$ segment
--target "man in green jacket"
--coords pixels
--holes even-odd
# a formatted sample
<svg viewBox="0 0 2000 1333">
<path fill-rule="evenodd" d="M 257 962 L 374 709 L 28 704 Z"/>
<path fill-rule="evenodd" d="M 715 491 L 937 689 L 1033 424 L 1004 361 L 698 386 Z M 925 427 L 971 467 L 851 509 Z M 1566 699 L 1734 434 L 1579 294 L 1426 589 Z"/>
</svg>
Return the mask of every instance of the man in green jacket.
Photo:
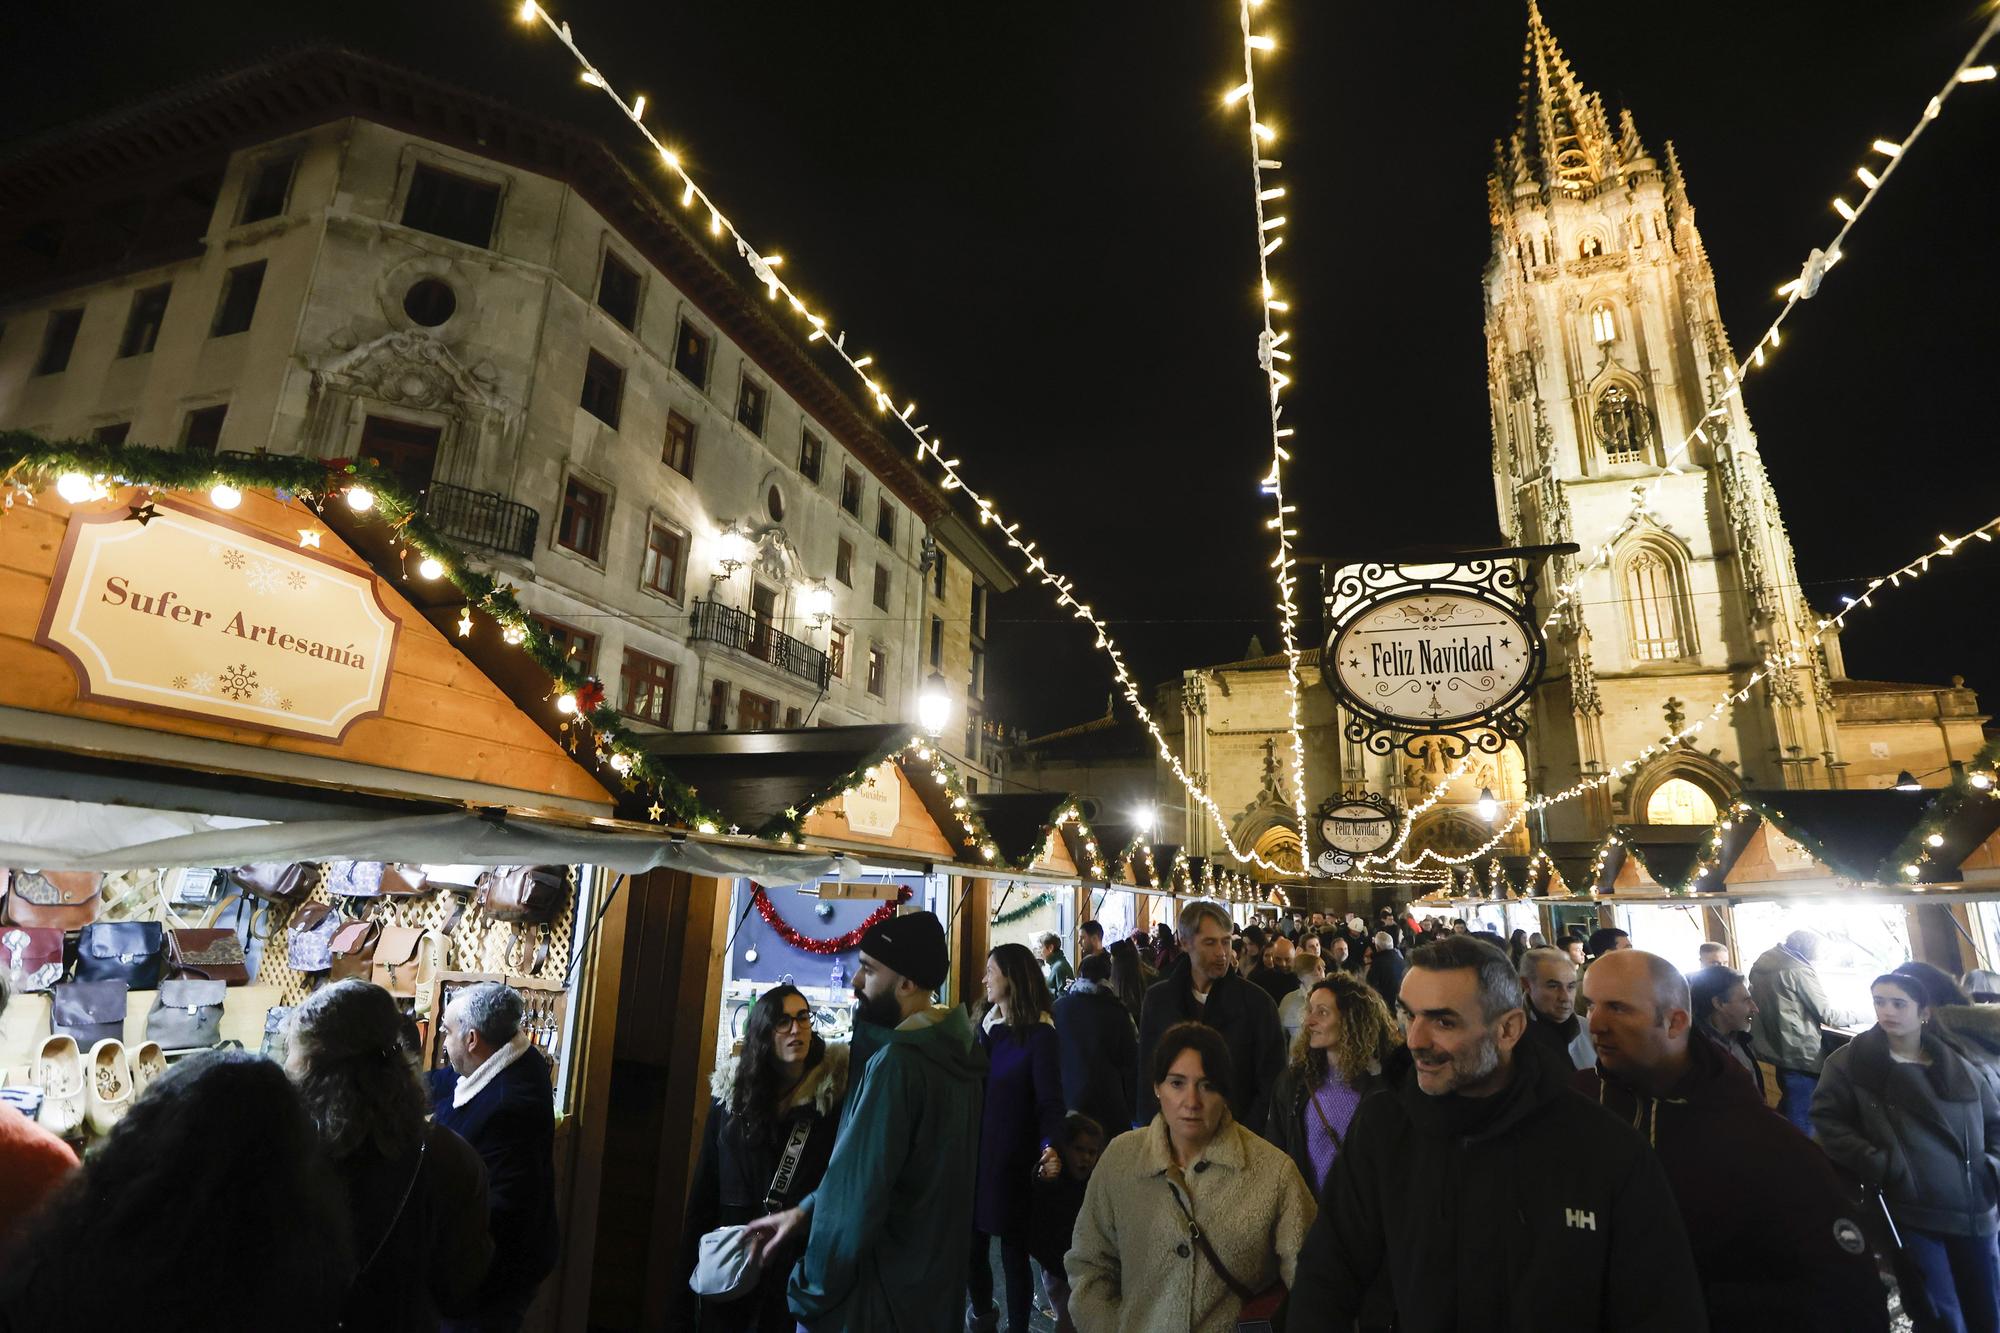
<svg viewBox="0 0 2000 1333">
<path fill-rule="evenodd" d="M 767 1249 L 785 1242 L 800 1225 L 810 1228 L 804 1252 L 790 1279 L 787 1303 L 803 1328 L 818 1333 L 840 1330 L 932 1330 L 956 1327 L 963 1318 L 968 1257 L 986 1061 L 963 1009 L 933 1006 L 933 994 L 949 975 L 944 929 L 932 913 L 918 912 L 881 921 L 864 934 L 854 986 L 857 1007 L 851 1059 L 855 1075 L 828 1166 L 817 1190 L 796 1207 L 748 1224 Z"/>
<path fill-rule="evenodd" d="M 1814 963 L 1823 948 L 1823 937 L 1808 928 L 1793 931 L 1784 942 L 1769 949 L 1754 962 L 1747 981 L 1756 1006 L 1752 1021 L 1753 1054 L 1776 1067 L 1781 1095 L 1778 1110 L 1802 1132 L 1811 1137 L 1814 1131 L 1808 1112 L 1823 1064 L 1822 1029 L 1834 1020 Z"/>
</svg>

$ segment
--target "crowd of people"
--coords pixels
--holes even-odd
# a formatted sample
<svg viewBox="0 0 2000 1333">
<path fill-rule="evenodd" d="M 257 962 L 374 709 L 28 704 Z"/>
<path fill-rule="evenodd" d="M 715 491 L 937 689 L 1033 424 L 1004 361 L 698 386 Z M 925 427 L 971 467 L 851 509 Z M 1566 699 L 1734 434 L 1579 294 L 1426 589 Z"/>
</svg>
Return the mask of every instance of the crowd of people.
<svg viewBox="0 0 2000 1333">
<path fill-rule="evenodd" d="M 1083 922 L 1073 962 L 1054 935 L 992 949 L 970 1005 L 936 1002 L 949 970 L 943 926 L 926 912 L 890 918 L 862 939 L 851 1049 L 813 1037 L 805 999 L 786 987 L 761 998 L 742 1047 L 720 1068 L 688 1220 L 687 1273 L 704 1286 L 704 1250 L 726 1239 L 746 1257 L 742 1293 L 691 1298 L 679 1328 L 1026 1330 L 1038 1302 L 1062 1331 L 1347 1329 L 1887 1330 L 1897 1301 L 1916 1329 L 1992 1333 L 2000 1326 L 2000 1006 L 1984 1009 L 1952 976 L 1913 962 L 1875 982 L 1875 1025 L 1843 1034 L 1813 967 L 1820 941 L 1801 931 L 1739 971 L 1716 944 L 1689 975 L 1612 928 L 1558 940 L 1474 931 L 1464 921 L 1301 917 L 1238 929 L 1220 904 L 1187 904 L 1175 929 L 1108 941 L 1098 922 Z M 780 1150 L 800 1125 L 815 1146 L 788 1172 Z"/>
<path fill-rule="evenodd" d="M 136 1325 L 166 1329 L 507 1333 L 518 1328 L 560 1249 L 554 1197 L 552 1084 L 546 1059 L 523 1031 L 523 997 L 498 982 L 469 985 L 445 1007 L 440 1032 L 449 1067 L 421 1073 L 415 1030 L 387 991 L 358 978 L 322 986 L 289 1015 L 283 1063 L 243 1050 L 212 1050 L 178 1061 L 143 1090 L 127 1113 L 81 1162 L 65 1143 L 10 1107 L 0 1106 L 0 1330 L 10 1333 L 93 1333 Z"/>
</svg>

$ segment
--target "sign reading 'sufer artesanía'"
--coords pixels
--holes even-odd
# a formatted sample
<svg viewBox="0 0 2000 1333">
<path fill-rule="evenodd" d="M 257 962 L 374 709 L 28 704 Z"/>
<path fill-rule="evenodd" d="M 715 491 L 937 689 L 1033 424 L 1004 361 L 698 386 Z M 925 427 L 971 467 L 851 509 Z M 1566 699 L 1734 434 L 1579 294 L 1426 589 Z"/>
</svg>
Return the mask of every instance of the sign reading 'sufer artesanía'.
<svg viewBox="0 0 2000 1333">
<path fill-rule="evenodd" d="M 157 514 L 144 523 L 130 520 L 124 510 L 71 515 L 36 640 L 66 658 L 78 677 L 80 696 L 328 740 L 339 740 L 355 722 L 380 713 L 400 625 L 381 600 L 374 577 L 311 550 L 293 548 L 242 524 L 156 498 Z"/>
</svg>

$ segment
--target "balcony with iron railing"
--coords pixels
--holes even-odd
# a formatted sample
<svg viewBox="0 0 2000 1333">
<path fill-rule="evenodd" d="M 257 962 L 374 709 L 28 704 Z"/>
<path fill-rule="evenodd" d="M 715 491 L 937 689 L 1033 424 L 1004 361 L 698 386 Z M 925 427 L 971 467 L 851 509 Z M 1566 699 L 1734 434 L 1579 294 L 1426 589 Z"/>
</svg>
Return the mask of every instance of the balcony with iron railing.
<svg viewBox="0 0 2000 1333">
<path fill-rule="evenodd" d="M 466 543 L 521 558 L 532 558 L 535 549 L 539 524 L 539 512 L 531 506 L 506 499 L 500 495 L 432 481 L 424 496 L 424 513 L 442 534 Z"/>
<path fill-rule="evenodd" d="M 830 679 L 830 662 L 826 653 L 776 629 L 771 623 L 746 612 L 705 599 L 696 599 L 691 617 L 691 642 L 714 642 L 747 655 L 824 690 Z"/>
</svg>

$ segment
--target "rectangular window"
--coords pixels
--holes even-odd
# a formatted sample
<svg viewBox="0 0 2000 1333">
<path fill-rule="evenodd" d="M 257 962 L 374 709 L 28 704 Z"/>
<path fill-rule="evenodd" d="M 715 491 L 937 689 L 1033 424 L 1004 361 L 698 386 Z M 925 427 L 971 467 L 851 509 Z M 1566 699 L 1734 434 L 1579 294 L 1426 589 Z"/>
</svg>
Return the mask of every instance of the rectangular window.
<svg viewBox="0 0 2000 1333">
<path fill-rule="evenodd" d="M 851 588 L 853 584 L 854 547 L 844 538 L 839 538 L 837 542 L 835 577 L 842 584 Z"/>
<path fill-rule="evenodd" d="M 409 494 L 416 495 L 428 488 L 432 481 L 436 456 L 442 438 L 442 427 L 369 414 L 366 418 L 358 451 L 360 456 L 372 458 L 398 479 Z"/>
<path fill-rule="evenodd" d="M 886 689 L 886 655 L 884 649 L 878 645 L 870 645 L 868 655 L 865 688 L 869 694 L 879 698 L 885 697 Z"/>
<path fill-rule="evenodd" d="M 873 591 L 873 603 L 877 608 L 885 611 L 889 609 L 890 589 L 890 575 L 887 566 L 878 564 L 875 568 Z"/>
<path fill-rule="evenodd" d="M 772 632 L 775 626 L 777 599 L 776 588 L 753 580 L 750 607 L 752 622 L 749 649 L 752 654 L 766 661 L 772 660 L 774 642 Z"/>
<path fill-rule="evenodd" d="M 248 175 L 238 219 L 239 226 L 278 216 L 285 211 L 298 159 L 295 155 L 267 160 L 255 166 Z"/>
<path fill-rule="evenodd" d="M 862 480 L 859 472 L 852 467 L 843 469 L 841 496 L 841 508 L 858 519 L 862 500 Z"/>
<path fill-rule="evenodd" d="M 118 422 L 99 426 L 92 431 L 92 442 L 107 445 L 123 445 L 129 436 L 131 422 Z"/>
<path fill-rule="evenodd" d="M 629 649 L 625 652 L 622 674 L 623 697 L 620 710 L 628 717 L 666 727 L 670 726 L 675 667 L 670 663 Z"/>
<path fill-rule="evenodd" d="M 798 707 L 793 706 L 786 709 L 784 726 L 788 729 L 795 729 L 801 726 L 801 712 Z"/>
<path fill-rule="evenodd" d="M 775 722 L 776 702 L 746 690 L 738 692 L 738 726 L 741 731 L 760 732 L 771 730 Z"/>
<path fill-rule="evenodd" d="M 981 763 L 982 718 L 977 712 L 967 711 L 964 757 L 975 765 Z"/>
<path fill-rule="evenodd" d="M 599 281 L 597 302 L 600 308 L 628 330 L 636 329 L 640 290 L 640 277 L 638 272 L 607 249 L 604 254 Z"/>
<path fill-rule="evenodd" d="M 712 731 L 727 731 L 728 684 L 720 679 L 712 682 L 709 700 L 707 728 Z"/>
<path fill-rule="evenodd" d="M 893 545 L 896 533 L 896 513 L 888 498 L 878 498 L 878 509 L 876 529 L 879 540 Z"/>
<path fill-rule="evenodd" d="M 643 586 L 679 602 L 683 596 L 685 560 L 688 544 L 686 534 L 655 521 L 650 527 L 643 569 Z"/>
<path fill-rule="evenodd" d="M 59 373 L 66 369 L 78 334 L 83 313 L 82 308 L 50 311 L 42 348 L 34 373 L 39 376 Z"/>
<path fill-rule="evenodd" d="M 614 429 L 619 425 L 624 373 L 623 369 L 593 349 L 588 354 L 580 406 Z"/>
<path fill-rule="evenodd" d="M 764 432 L 767 412 L 768 390 L 763 386 L 746 375 L 741 380 L 735 418 L 754 434 L 761 438 Z"/>
<path fill-rule="evenodd" d="M 530 617 L 542 632 L 549 637 L 564 656 L 575 661 L 587 671 L 594 673 L 598 636 L 538 614 Z"/>
<path fill-rule="evenodd" d="M 946 558 L 943 549 L 935 549 L 932 554 L 931 576 L 933 597 L 939 600 L 944 599 L 946 586 Z"/>
<path fill-rule="evenodd" d="M 983 698 L 986 654 L 983 649 L 975 647 L 970 652 L 969 694 L 974 698 Z"/>
<path fill-rule="evenodd" d="M 802 477 L 816 483 L 820 480 L 822 468 L 823 442 L 819 436 L 808 430 L 803 432 L 802 437 L 798 469 Z"/>
<path fill-rule="evenodd" d="M 594 562 L 601 557 L 609 499 L 604 492 L 573 477 L 566 482 L 557 538 L 558 544 Z"/>
<path fill-rule="evenodd" d="M 673 363 L 675 369 L 697 387 L 705 390 L 710 368 L 712 341 L 710 336 L 698 329 L 686 319 L 682 319 L 679 326 Z"/>
<path fill-rule="evenodd" d="M 156 345 L 171 291 L 171 284 L 163 284 L 138 291 L 134 294 L 118 353 L 120 358 L 150 353 Z"/>
<path fill-rule="evenodd" d="M 192 453 L 214 454 L 217 449 L 228 405 L 224 403 L 189 411 L 185 416 L 179 444 L 183 450 Z"/>
<path fill-rule="evenodd" d="M 850 627 L 835 625 L 830 632 L 828 656 L 831 676 L 836 679 L 845 679 L 851 639 Z"/>
<path fill-rule="evenodd" d="M 987 591 L 984 585 L 974 583 L 970 592 L 970 622 L 972 634 L 976 637 L 983 637 L 986 631 Z"/>
<path fill-rule="evenodd" d="M 933 616 L 930 621 L 929 650 L 930 665 L 934 668 L 942 667 L 943 651 L 944 624 L 941 618 Z"/>
<path fill-rule="evenodd" d="M 221 337 L 249 331 L 266 270 L 266 260 L 229 268 L 211 328 L 210 337 Z"/>
<path fill-rule="evenodd" d="M 663 450 L 663 462 L 675 471 L 691 480 L 696 438 L 696 426 L 690 419 L 675 411 L 668 411 Z"/>
<path fill-rule="evenodd" d="M 501 194 L 499 185 L 477 181 L 422 164 L 415 166 L 401 221 L 405 226 L 481 248 L 490 246 Z"/>
</svg>

